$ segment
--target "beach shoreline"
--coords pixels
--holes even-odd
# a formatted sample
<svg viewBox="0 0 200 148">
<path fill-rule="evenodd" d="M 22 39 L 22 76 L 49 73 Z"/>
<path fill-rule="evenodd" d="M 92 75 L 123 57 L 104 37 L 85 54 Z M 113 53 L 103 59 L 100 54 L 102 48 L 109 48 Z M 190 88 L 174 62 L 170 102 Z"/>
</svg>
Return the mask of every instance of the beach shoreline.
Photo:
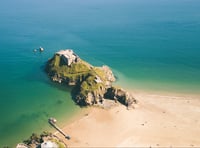
<svg viewBox="0 0 200 148">
<path fill-rule="evenodd" d="M 84 108 L 68 122 L 64 125 L 62 129 L 71 136 L 71 140 L 67 140 L 57 132 L 55 134 L 65 141 L 66 144 L 70 147 L 94 147 L 98 146 L 103 147 L 133 147 L 131 146 L 140 147 L 168 147 L 172 146 L 185 147 L 191 147 L 200 146 L 200 125 L 200 95 L 161 93 L 154 93 L 139 91 L 132 91 L 131 91 L 139 103 L 135 105 L 135 109 L 127 110 L 126 107 L 119 103 L 109 109 L 103 109 L 99 107 L 90 107 Z"/>
</svg>

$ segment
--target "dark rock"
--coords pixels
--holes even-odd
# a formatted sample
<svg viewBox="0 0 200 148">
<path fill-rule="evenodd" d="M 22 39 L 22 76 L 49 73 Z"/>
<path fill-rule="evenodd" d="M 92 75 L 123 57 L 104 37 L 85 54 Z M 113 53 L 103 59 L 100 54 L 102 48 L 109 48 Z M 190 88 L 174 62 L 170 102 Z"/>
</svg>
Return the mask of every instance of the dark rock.
<svg viewBox="0 0 200 148">
<path fill-rule="evenodd" d="M 123 104 L 127 106 L 129 108 L 133 107 L 134 104 L 137 103 L 135 98 L 128 92 L 122 89 L 123 88 L 110 87 L 112 88 L 108 88 L 107 91 L 104 96 L 106 97 L 104 98 L 112 99 L 116 101 L 118 101 Z"/>
</svg>

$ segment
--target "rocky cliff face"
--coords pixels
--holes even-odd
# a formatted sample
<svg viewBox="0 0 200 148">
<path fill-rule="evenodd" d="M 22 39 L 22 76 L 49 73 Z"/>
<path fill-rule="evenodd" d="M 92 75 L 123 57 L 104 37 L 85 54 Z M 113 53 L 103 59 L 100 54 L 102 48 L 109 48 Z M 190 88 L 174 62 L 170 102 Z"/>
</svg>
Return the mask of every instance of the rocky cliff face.
<svg viewBox="0 0 200 148">
<path fill-rule="evenodd" d="M 133 105 L 137 103 L 136 99 L 133 96 L 133 95 L 126 91 L 121 88 L 117 88 L 112 86 L 113 87 L 108 88 L 105 94 L 104 95 L 105 98 L 115 100 L 113 101 L 118 101 L 123 104 L 127 106 L 129 108 L 134 108 L 134 106 Z"/>
<path fill-rule="evenodd" d="M 111 99 L 117 101 L 118 101 L 127 106 L 130 106 L 137 101 L 127 92 L 124 90 L 113 87 L 112 84 L 115 80 L 115 78 L 111 70 L 108 66 L 96 67 L 93 66 L 79 58 L 72 50 L 68 51 L 69 50 L 62 50 L 62 51 L 55 53 L 55 55 L 47 62 L 46 69 L 47 72 L 52 81 L 69 85 L 74 85 L 72 92 L 73 99 L 74 99 L 76 103 L 82 106 L 92 105 L 96 104 L 103 103 L 105 98 Z M 75 58 L 73 57 L 78 57 L 78 60 L 74 60 Z M 70 53 L 70 56 L 66 54 L 66 53 Z M 65 57 L 65 59 L 63 62 L 63 57 Z M 62 53 L 65 53 L 65 55 L 62 55 Z M 72 57 L 74 59 L 69 59 Z M 69 61 L 71 62 L 66 62 Z"/>
</svg>

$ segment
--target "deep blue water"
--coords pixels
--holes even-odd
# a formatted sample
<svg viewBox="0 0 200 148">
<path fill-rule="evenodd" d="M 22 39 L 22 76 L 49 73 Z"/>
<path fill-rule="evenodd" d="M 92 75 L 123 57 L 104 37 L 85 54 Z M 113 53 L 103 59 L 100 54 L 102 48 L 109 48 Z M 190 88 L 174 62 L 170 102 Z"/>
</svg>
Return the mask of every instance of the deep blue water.
<svg viewBox="0 0 200 148">
<path fill-rule="evenodd" d="M 196 94 L 200 89 L 200 1 L 196 0 L 112 0 L 105 1 L 99 0 L 76 0 L 72 1 L 66 0 L 45 0 L 41 1 L 37 0 L 32 1 L 22 0 L 8 1 L 1 1 L 0 8 L 0 118 L 0 147 L 7 145 L 12 146 L 29 136 L 33 132 L 38 132 L 51 129 L 47 123 L 48 116 L 56 116 L 60 121 L 66 120 L 79 109 L 70 98 L 70 89 L 58 86 L 49 81 L 43 70 L 46 61 L 59 49 L 72 48 L 80 57 L 94 65 L 98 66 L 105 64 L 111 67 L 118 78 L 118 83 L 127 88 L 180 92 Z M 34 53 L 33 49 L 37 48 L 41 46 L 45 48 L 45 52 L 41 53 Z"/>
</svg>

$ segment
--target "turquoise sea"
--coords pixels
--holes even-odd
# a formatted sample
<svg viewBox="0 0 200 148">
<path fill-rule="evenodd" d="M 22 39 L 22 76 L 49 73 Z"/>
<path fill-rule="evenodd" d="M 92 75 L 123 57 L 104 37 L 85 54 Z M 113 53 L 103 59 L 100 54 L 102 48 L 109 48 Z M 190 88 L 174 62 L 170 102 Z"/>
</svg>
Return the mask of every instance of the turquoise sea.
<svg viewBox="0 0 200 148">
<path fill-rule="evenodd" d="M 133 89 L 143 89 L 147 90 L 198 94 L 200 89 L 200 1 L 196 0 L 109 0 L 105 1 L 99 0 L 61 0 L 57 1 L 53 0 L 7 0 L 1 1 L 0 8 L 0 116 L 0 148 L 7 145 L 13 147 L 17 142 L 21 142 L 34 132 L 40 133 L 42 131 L 51 129 L 47 122 L 48 118 L 52 116 L 57 118 L 62 127 L 62 120 L 66 120 L 81 109 L 71 100 L 70 93 L 70 88 L 66 88 L 52 83 L 44 72 L 44 66 L 46 61 L 59 49 L 72 48 L 80 57 L 94 65 L 98 66 L 105 64 L 111 67 L 117 77 L 117 83 L 125 87 Z M 41 46 L 46 50 L 42 53 L 32 51 L 36 48 Z"/>
</svg>

